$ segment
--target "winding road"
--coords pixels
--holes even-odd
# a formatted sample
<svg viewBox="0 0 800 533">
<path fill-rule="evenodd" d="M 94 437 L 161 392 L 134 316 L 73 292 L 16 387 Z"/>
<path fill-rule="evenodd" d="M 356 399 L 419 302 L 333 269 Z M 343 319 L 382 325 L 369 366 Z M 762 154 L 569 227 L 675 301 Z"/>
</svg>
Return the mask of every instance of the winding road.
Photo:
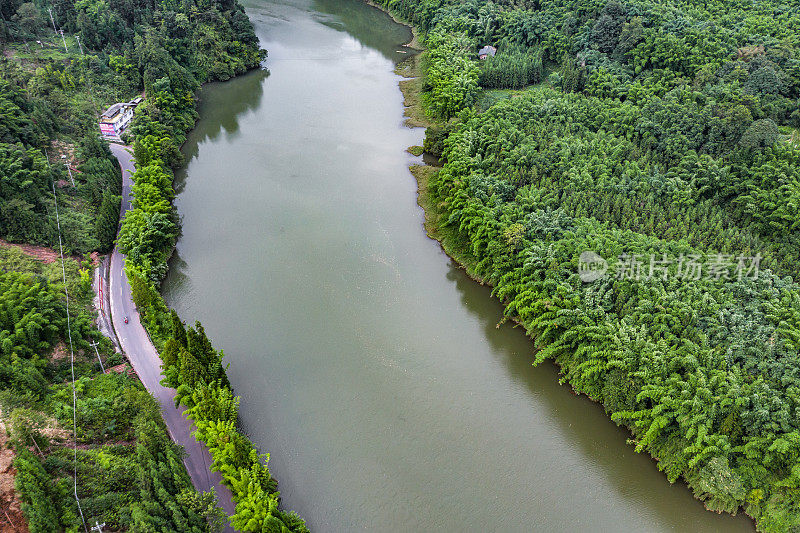
<svg viewBox="0 0 800 533">
<path fill-rule="evenodd" d="M 144 385 L 160 404 L 163 418 L 173 441 L 183 446 L 187 453 L 184 462 L 195 488 L 199 491 L 215 489 L 219 506 L 230 516 L 235 512 L 230 490 L 222 484 L 221 473 L 209 471 L 212 460 L 210 453 L 204 444 L 196 440 L 192 434 L 195 429 L 194 424 L 183 416 L 186 407 L 176 408 L 174 404 L 175 390 L 161 385 L 161 359 L 140 320 L 139 314 L 132 300 L 130 286 L 124 272 L 125 257 L 116 247 L 110 257 L 108 274 L 101 274 L 101 281 L 108 296 L 111 322 L 121 347 Z M 121 219 L 131 207 L 131 175 L 134 170 L 131 154 L 126 146 L 112 143 L 110 148 L 123 170 Z M 232 532 L 232 528 L 228 525 L 225 531 Z"/>
</svg>

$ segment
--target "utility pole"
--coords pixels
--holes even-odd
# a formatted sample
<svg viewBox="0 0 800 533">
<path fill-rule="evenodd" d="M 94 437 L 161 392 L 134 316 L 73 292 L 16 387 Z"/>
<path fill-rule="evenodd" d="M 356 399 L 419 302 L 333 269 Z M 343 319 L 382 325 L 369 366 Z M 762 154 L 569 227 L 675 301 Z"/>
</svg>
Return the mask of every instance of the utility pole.
<svg viewBox="0 0 800 533">
<path fill-rule="evenodd" d="M 82 46 L 80 42 L 79 35 L 76 34 L 75 37 L 76 40 L 78 45 L 79 45 L 79 49 L 82 56 L 84 55 L 82 50 Z"/>
<path fill-rule="evenodd" d="M 94 347 L 96 354 L 102 370 L 105 375 L 105 372 L 104 367 L 97 348 L 98 344 L 99 343 L 95 341 L 94 343 L 90 343 L 90 345 Z"/>
<path fill-rule="evenodd" d="M 50 7 L 48 7 L 48 12 L 50 16 L 52 25 L 53 25 L 54 32 L 57 34 L 58 32 L 55 25 L 54 18 L 52 12 L 52 8 Z"/>
<path fill-rule="evenodd" d="M 69 54 L 68 53 L 68 51 L 64 36 L 64 30 L 62 29 L 61 28 L 60 32 L 65 49 L 65 53 Z"/>
<path fill-rule="evenodd" d="M 67 168 L 72 185 L 74 187 L 75 185 L 73 177 L 71 173 L 71 169 L 68 163 L 64 163 L 65 167 Z"/>
<path fill-rule="evenodd" d="M 16 526 L 13 521 L 12 521 L 5 508 L 4 507 L 3 511 L 8 522 L 11 523 L 12 527 L 14 527 L 16 530 Z"/>
<path fill-rule="evenodd" d="M 92 527 L 91 530 L 94 531 L 102 532 L 105 525 L 105 521 L 103 524 L 99 524 L 96 520 L 95 524 L 96 525 Z"/>
</svg>

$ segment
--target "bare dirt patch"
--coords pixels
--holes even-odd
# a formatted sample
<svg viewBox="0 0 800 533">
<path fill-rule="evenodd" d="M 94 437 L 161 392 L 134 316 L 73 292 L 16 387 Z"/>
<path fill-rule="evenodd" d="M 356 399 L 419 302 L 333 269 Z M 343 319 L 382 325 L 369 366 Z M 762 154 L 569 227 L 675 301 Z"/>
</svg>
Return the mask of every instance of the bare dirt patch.
<svg viewBox="0 0 800 533">
<path fill-rule="evenodd" d="M 52 249 L 45 247 L 26 244 L 14 244 L 0 239 L 0 246 L 11 247 L 17 248 L 27 255 L 45 263 L 51 263 L 59 259 L 59 253 Z"/>
<path fill-rule="evenodd" d="M 0 413 L 0 531 L 12 533 L 29 533 L 28 527 L 21 509 L 21 501 L 15 487 L 15 479 L 16 471 L 13 466 L 15 455 L 14 450 L 9 446 L 5 423 Z"/>
<path fill-rule="evenodd" d="M 69 356 L 69 351 L 67 347 L 63 341 L 59 341 L 55 346 L 50 358 L 52 362 L 53 361 L 66 360 Z"/>
<path fill-rule="evenodd" d="M 107 372 L 112 372 L 120 374 L 126 374 L 129 376 L 139 378 L 135 371 L 128 363 L 123 363 L 112 367 L 107 370 Z"/>
<path fill-rule="evenodd" d="M 61 164 L 68 163 L 74 171 L 79 164 L 75 156 L 75 148 L 74 144 L 68 143 L 58 140 L 52 140 L 49 155 L 51 164 Z"/>
</svg>

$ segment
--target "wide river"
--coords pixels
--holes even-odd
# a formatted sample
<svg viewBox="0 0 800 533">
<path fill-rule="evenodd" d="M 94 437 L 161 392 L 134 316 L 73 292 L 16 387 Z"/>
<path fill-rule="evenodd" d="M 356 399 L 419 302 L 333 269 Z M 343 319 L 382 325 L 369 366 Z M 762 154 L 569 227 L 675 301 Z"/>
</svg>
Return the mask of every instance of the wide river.
<svg viewBox="0 0 800 533">
<path fill-rule="evenodd" d="M 393 69 L 411 32 L 359 0 L 249 0 L 244 3 L 264 47 L 269 50 L 268 73 L 256 72 L 202 89 L 201 118 L 184 147 L 187 163 L 177 180 L 177 203 L 184 229 L 164 287 L 167 300 L 188 321 L 200 320 L 229 363 L 229 377 L 241 399 L 241 423 L 261 451 L 271 453 L 270 468 L 279 483 L 284 507 L 296 510 L 315 531 L 725 531 L 753 531 L 750 520 L 706 512 L 681 482 L 671 486 L 649 457 L 635 453 L 627 443 L 628 433 L 614 425 L 599 406 L 559 385 L 554 366 L 531 367 L 532 343 L 518 327 L 500 326 L 501 308 L 487 289 L 469 280 L 425 233 L 414 180 L 406 167 L 417 159 L 403 150 L 422 141 L 424 130 L 404 128 L 402 98 Z"/>
</svg>

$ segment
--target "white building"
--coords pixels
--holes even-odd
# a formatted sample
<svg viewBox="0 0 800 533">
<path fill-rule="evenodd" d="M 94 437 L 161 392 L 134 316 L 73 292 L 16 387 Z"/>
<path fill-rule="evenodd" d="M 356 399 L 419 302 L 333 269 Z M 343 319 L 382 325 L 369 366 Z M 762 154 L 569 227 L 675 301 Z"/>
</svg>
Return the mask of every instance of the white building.
<svg viewBox="0 0 800 533">
<path fill-rule="evenodd" d="M 119 137 L 129 125 L 133 118 L 135 107 L 143 100 L 140 96 L 131 101 L 126 103 L 116 103 L 109 107 L 101 116 L 99 123 L 100 130 L 103 136 L 110 137 Z"/>
</svg>

